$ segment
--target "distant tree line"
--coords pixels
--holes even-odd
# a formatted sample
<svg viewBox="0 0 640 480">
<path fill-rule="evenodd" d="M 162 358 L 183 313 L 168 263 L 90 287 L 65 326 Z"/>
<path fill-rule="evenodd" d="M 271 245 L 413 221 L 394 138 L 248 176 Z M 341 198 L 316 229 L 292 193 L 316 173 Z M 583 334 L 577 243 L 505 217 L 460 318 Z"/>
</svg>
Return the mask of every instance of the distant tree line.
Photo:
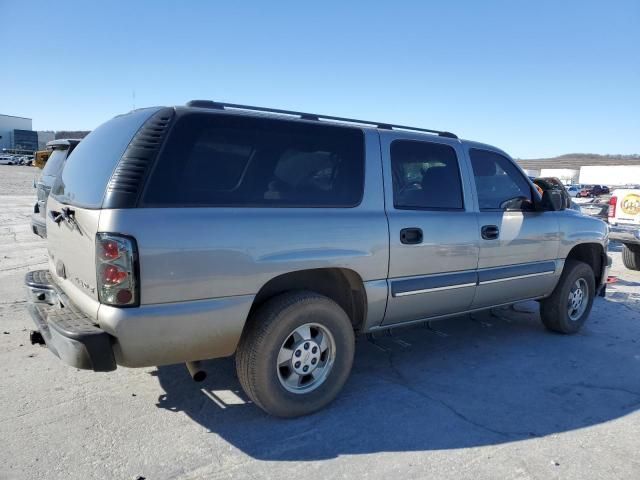
<svg viewBox="0 0 640 480">
<path fill-rule="evenodd" d="M 56 131 L 55 134 L 55 139 L 67 139 L 71 138 L 80 139 L 85 137 L 91 132 L 89 131 Z"/>
</svg>

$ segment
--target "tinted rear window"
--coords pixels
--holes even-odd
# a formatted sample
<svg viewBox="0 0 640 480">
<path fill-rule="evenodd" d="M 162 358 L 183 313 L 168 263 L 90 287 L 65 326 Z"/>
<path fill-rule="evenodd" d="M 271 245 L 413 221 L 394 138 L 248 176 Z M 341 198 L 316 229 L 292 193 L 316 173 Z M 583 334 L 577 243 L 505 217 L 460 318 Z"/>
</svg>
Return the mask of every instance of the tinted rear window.
<svg viewBox="0 0 640 480">
<path fill-rule="evenodd" d="M 149 117 L 159 109 L 150 108 L 117 117 L 99 126 L 80 142 L 66 161 L 62 172 L 55 184 L 52 193 L 61 202 L 88 208 L 100 208 L 108 182 L 117 164 L 133 136 Z"/>
<path fill-rule="evenodd" d="M 364 175 L 364 138 L 360 129 L 327 125 L 314 125 L 296 121 L 203 113 L 189 113 L 180 118 L 174 126 L 150 179 L 142 203 L 147 206 L 164 206 L 351 207 L 360 203 L 363 191 Z"/>
</svg>

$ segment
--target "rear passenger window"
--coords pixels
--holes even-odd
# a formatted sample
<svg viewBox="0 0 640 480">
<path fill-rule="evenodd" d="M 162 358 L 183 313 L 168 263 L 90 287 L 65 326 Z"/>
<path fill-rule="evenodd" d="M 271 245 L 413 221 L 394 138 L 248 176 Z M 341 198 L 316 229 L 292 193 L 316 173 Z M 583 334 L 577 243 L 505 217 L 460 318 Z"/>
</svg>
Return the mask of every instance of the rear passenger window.
<svg viewBox="0 0 640 480">
<path fill-rule="evenodd" d="M 396 140 L 391 143 L 391 157 L 394 198 L 394 207 L 398 209 L 420 209 L 463 210 L 463 197 L 458 162 L 455 151 L 452 147 L 443 144 L 404 140 Z"/>
<path fill-rule="evenodd" d="M 507 158 L 497 153 L 489 151 L 476 149 L 470 149 L 470 157 L 474 174 L 480 210 L 533 210 L 532 193 L 530 185 L 515 165 Z"/>
<path fill-rule="evenodd" d="M 330 125 L 315 125 L 294 121 L 218 114 L 192 113 L 181 117 L 173 128 L 150 179 L 143 201 L 143 205 L 152 206 L 341 207 L 353 207 L 361 202 L 364 183 L 364 140 L 362 130 Z"/>
</svg>

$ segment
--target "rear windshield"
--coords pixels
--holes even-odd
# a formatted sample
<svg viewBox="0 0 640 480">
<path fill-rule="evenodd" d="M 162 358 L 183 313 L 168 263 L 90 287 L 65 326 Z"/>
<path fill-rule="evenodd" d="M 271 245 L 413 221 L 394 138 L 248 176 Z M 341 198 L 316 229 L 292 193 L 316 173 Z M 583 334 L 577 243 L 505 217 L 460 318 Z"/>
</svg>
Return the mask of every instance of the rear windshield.
<svg viewBox="0 0 640 480">
<path fill-rule="evenodd" d="M 64 163 L 65 158 L 67 157 L 68 149 L 67 148 L 63 149 L 55 149 L 51 154 L 44 167 L 42 172 L 42 176 L 57 176 L 59 173 Z"/>
<path fill-rule="evenodd" d="M 60 202 L 86 208 L 100 208 L 108 182 L 116 166 L 134 135 L 144 123 L 159 108 L 149 108 L 116 117 L 98 127 L 79 143 L 65 163 L 62 173 L 54 185 L 52 193 Z"/>
<path fill-rule="evenodd" d="M 143 198 L 143 206 L 219 206 L 290 207 L 352 207 L 360 203 L 363 191 L 364 175 L 364 139 L 362 131 L 357 128 L 305 123 L 297 121 L 204 113 L 189 113 L 180 118 L 174 126 L 150 179 Z"/>
</svg>

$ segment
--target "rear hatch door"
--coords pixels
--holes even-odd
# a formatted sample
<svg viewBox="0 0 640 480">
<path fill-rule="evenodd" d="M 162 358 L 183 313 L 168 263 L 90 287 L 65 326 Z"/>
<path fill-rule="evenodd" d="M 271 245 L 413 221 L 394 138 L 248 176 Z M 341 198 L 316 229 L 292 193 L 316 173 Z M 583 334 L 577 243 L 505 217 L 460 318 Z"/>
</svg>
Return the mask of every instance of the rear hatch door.
<svg viewBox="0 0 640 480">
<path fill-rule="evenodd" d="M 146 121 L 159 108 L 149 108 L 116 117 L 95 129 L 79 144 L 68 158 L 60 175 L 55 182 L 48 200 L 46 217 L 49 264 L 54 280 L 78 307 L 91 317 L 96 318 L 99 305 L 97 287 L 95 245 L 101 209 L 108 183 L 119 161 L 134 135 Z"/>
</svg>

